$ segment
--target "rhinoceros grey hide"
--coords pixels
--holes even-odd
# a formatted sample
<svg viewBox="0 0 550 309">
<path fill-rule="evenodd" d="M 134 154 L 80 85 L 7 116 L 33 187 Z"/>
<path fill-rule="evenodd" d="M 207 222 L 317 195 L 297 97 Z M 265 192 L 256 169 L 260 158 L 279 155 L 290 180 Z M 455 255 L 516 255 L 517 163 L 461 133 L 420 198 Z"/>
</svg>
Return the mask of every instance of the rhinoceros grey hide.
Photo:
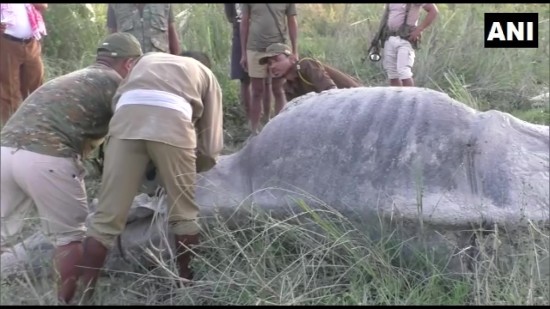
<svg viewBox="0 0 550 309">
<path fill-rule="evenodd" d="M 475 242 L 475 236 L 467 230 L 498 228 L 513 234 L 507 236 L 512 239 L 518 228 L 533 224 L 549 227 L 549 126 L 531 124 L 499 111 L 479 112 L 439 92 L 423 88 L 399 87 L 367 87 L 311 93 L 295 99 L 238 152 L 221 158 L 214 168 L 200 175 L 196 197 L 203 215 L 215 213 L 238 217 L 234 212 L 249 203 L 254 208 L 270 211 L 272 216 L 284 217 L 300 211 L 299 200 L 314 208 L 329 206 L 348 218 L 364 225 L 376 226 L 381 219 L 391 223 L 401 219 L 405 239 L 418 236 L 421 229 L 431 231 L 430 246 L 454 244 L 455 252 L 466 252 Z"/>
<path fill-rule="evenodd" d="M 505 113 L 495 111 L 479 112 L 439 92 L 423 88 L 366 87 L 349 89 L 340 89 L 302 96 L 294 100 L 239 152 L 222 158 L 214 168 L 202 174 L 198 183 L 197 200 L 203 209 L 228 207 L 232 209 L 247 199 L 261 207 L 276 212 L 290 196 L 300 198 L 305 194 L 343 211 L 350 209 L 360 216 L 369 217 L 376 213 L 396 213 L 412 219 L 420 216 L 428 223 L 444 226 L 462 226 L 483 221 L 488 224 L 516 224 L 526 219 L 542 222 L 549 221 L 549 126 L 530 124 Z"/>
</svg>

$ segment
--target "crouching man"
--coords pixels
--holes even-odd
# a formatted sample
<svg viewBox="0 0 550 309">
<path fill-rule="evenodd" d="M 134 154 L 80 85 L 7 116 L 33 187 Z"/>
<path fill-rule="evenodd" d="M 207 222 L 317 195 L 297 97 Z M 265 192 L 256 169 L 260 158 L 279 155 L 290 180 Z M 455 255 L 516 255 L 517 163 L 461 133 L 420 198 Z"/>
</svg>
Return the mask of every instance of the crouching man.
<svg viewBox="0 0 550 309">
<path fill-rule="evenodd" d="M 267 63 L 272 76 L 276 78 L 282 77 L 286 79 L 284 86 L 286 100 L 289 101 L 310 92 L 320 92 L 331 89 L 340 88 L 348 88 L 361 87 L 362 83 L 356 79 L 328 65 L 322 63 L 315 59 L 309 58 L 303 58 L 298 61 L 294 57 L 290 57 L 292 54 L 291 50 L 286 44 L 276 43 L 269 46 L 266 50 L 266 55 L 258 61 L 262 65 Z"/>
<path fill-rule="evenodd" d="M 169 225 L 176 238 L 177 262 L 180 278 L 193 279 L 189 264 L 193 254 L 184 248 L 199 244 L 199 226 L 197 220 L 199 210 L 194 200 L 196 172 L 208 170 L 215 165 L 217 158 L 223 147 L 223 117 L 221 88 L 212 71 L 195 59 L 162 53 L 148 53 L 138 60 L 133 69 L 121 84 L 113 100 L 115 112 L 109 126 L 109 139 L 105 154 L 104 169 L 97 210 L 90 217 L 84 248 L 83 272 L 80 279 L 87 288 L 85 298 L 91 297 L 101 268 L 104 264 L 106 256 L 118 235 L 123 231 L 131 204 L 141 184 L 150 160 L 156 168 L 160 181 L 167 193 Z"/>
<path fill-rule="evenodd" d="M 51 237 L 55 246 L 53 266 L 59 277 L 58 300 L 68 303 L 75 293 L 80 261 L 82 257 L 82 242 L 85 232 L 85 220 L 88 214 L 87 196 L 84 181 L 85 172 L 82 161 L 105 137 L 112 114 L 111 102 L 119 84 L 129 71 L 135 60 L 142 55 L 141 47 L 136 38 L 129 34 L 117 33 L 106 37 L 97 50 L 96 62 L 88 67 L 54 79 L 41 86 L 30 95 L 1 130 L 1 221 L 2 251 L 7 250 L 5 240 L 20 233 L 29 210 L 35 206 L 41 219 L 44 233 Z"/>
</svg>

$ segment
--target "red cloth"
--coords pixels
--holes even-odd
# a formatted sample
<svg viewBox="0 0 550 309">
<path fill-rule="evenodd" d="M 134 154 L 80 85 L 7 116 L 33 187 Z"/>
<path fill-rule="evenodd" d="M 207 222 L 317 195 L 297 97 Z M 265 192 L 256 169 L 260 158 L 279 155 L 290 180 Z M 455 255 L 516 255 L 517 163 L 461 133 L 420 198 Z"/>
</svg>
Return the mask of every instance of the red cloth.
<svg viewBox="0 0 550 309">
<path fill-rule="evenodd" d="M 47 35 L 45 24 L 42 16 L 41 12 L 36 9 L 33 5 L 29 3 L 24 3 L 27 13 L 28 19 L 31 26 L 32 33 L 34 38 L 38 40 L 43 36 Z M 13 5 L 20 5 L 18 4 L 2 3 L 0 6 L 2 17 L 2 21 L 8 25 L 13 25 L 17 22 L 13 10 Z"/>
<path fill-rule="evenodd" d="M 35 5 L 29 4 L 28 3 L 24 5 L 26 5 L 27 13 L 33 34 L 34 38 L 38 40 L 42 37 L 42 36 L 47 35 L 46 29 L 41 12 L 37 10 L 34 6 Z"/>
</svg>

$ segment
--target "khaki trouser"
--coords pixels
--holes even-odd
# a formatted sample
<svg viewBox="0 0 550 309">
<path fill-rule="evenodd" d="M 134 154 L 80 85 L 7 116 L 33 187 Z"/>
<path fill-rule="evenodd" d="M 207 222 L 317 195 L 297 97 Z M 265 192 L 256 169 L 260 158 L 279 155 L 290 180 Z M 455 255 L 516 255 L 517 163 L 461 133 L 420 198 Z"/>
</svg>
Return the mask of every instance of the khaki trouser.
<svg viewBox="0 0 550 309">
<path fill-rule="evenodd" d="M 194 200 L 196 168 L 195 163 L 196 158 L 194 149 L 185 149 L 158 142 L 143 140 L 129 140 L 110 137 L 106 149 L 102 184 L 99 194 L 99 203 L 96 211 L 90 218 L 87 234 L 100 242 L 108 248 L 112 247 L 115 239 L 125 228 L 128 213 L 134 198 L 142 182 L 147 165 L 151 159 L 156 166 L 158 175 L 167 193 L 168 201 L 168 222 L 173 233 L 177 235 L 196 235 L 199 231 L 197 220 L 199 210 Z"/>
<path fill-rule="evenodd" d="M 2 34 L 0 37 L 0 108 L 2 125 L 4 125 L 25 98 L 43 83 L 44 75 L 44 70 L 41 55 L 41 43 L 34 39 L 26 43 L 22 42 L 18 42 L 6 37 Z"/>
<path fill-rule="evenodd" d="M 383 60 L 383 66 L 387 73 L 389 79 L 398 79 L 402 80 L 412 78 L 413 75 L 412 70 L 415 58 L 415 52 L 410 42 L 398 36 L 390 36 L 384 45 Z"/>
<path fill-rule="evenodd" d="M 7 240 L 19 234 L 32 209 L 36 207 L 41 220 L 44 233 L 53 238 L 52 241 L 58 246 L 65 245 L 73 241 L 81 241 L 85 234 L 85 220 L 88 214 L 87 198 L 84 181 L 85 169 L 72 158 L 55 157 L 9 147 L 1 147 L 1 175 L 0 186 L 1 202 L 0 206 L 1 214 L 1 231 L 2 247 L 4 247 Z"/>
</svg>

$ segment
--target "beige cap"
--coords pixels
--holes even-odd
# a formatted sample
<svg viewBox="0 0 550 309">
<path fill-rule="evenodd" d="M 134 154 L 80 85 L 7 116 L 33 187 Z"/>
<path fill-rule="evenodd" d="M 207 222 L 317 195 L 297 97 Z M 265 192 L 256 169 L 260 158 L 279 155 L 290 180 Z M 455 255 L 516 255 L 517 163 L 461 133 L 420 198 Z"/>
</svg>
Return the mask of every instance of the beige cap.
<svg viewBox="0 0 550 309">
<path fill-rule="evenodd" d="M 266 50 L 267 55 L 266 55 L 259 60 L 259 64 L 262 65 L 266 63 L 267 63 L 268 59 L 272 57 L 276 56 L 280 54 L 284 54 L 288 56 L 292 54 L 291 50 L 287 45 L 280 43 L 274 43 L 269 46 Z"/>
</svg>

